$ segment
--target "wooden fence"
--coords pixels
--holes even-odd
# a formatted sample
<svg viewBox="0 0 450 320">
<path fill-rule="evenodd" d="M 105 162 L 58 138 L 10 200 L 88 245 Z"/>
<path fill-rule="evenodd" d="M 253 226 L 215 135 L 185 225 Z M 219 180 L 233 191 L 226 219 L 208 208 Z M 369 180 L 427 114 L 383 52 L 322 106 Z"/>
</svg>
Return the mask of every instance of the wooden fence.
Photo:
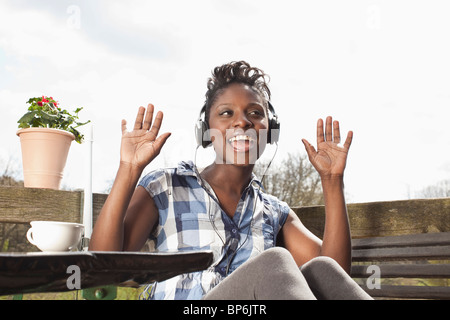
<svg viewBox="0 0 450 320">
<path fill-rule="evenodd" d="M 450 231 L 450 197 L 440 199 L 407 200 L 397 201 L 348 204 L 349 219 L 353 238 L 359 238 L 422 233 L 443 232 Z M 50 220 L 72 222 L 82 222 L 83 210 L 83 191 L 65 191 L 16 187 L 6 187 L 0 186 L 0 223 L 13 223 L 26 224 L 34 220 Z M 320 237 L 322 235 L 325 217 L 324 206 L 312 206 L 310 207 L 293 208 L 307 228 Z M 106 198 L 107 194 L 93 194 L 93 216 L 94 224 Z"/>
</svg>

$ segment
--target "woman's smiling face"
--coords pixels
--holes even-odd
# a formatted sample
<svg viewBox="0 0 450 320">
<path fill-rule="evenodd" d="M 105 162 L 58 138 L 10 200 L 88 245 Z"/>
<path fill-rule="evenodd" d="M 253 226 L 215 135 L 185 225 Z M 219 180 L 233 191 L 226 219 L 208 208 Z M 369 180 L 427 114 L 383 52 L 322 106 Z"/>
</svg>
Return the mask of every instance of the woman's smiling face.
<svg viewBox="0 0 450 320">
<path fill-rule="evenodd" d="M 249 86 L 244 84 L 235 83 L 230 85 L 219 94 L 212 105 L 209 114 L 209 125 L 211 138 L 216 154 L 216 163 L 223 163 L 239 165 L 243 165 L 254 164 L 264 150 L 267 142 L 268 116 L 264 102 L 260 95 Z"/>
</svg>

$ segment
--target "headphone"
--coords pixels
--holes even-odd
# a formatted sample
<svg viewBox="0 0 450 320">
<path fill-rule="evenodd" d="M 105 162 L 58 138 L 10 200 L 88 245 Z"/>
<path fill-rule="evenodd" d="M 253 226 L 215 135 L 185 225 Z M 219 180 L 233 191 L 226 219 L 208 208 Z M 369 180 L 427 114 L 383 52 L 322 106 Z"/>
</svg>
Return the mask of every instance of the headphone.
<svg viewBox="0 0 450 320">
<path fill-rule="evenodd" d="M 209 125 L 205 119 L 206 107 L 206 103 L 202 108 L 198 119 L 195 126 L 195 133 L 197 144 L 197 146 L 202 146 L 204 149 L 212 144 L 211 138 L 209 132 Z M 268 109 L 273 116 L 269 116 L 269 126 L 267 134 L 267 142 L 271 144 L 277 143 L 279 139 L 280 123 L 277 115 L 270 101 L 267 101 L 268 105 Z"/>
</svg>

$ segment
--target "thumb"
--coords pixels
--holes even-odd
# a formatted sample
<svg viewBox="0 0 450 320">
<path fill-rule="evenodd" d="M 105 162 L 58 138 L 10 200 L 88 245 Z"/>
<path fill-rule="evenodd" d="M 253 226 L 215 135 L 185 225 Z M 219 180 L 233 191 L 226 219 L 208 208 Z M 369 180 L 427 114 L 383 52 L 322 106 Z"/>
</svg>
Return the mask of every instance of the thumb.
<svg viewBox="0 0 450 320">
<path fill-rule="evenodd" d="M 161 134 L 154 142 L 154 146 L 157 151 L 159 152 L 169 137 L 170 137 L 171 133 L 169 132 L 167 133 Z"/>
<path fill-rule="evenodd" d="M 316 150 L 313 145 L 310 144 L 306 139 L 302 139 L 302 141 L 305 147 L 305 149 L 307 153 L 309 158 L 311 159 L 316 154 Z"/>
<path fill-rule="evenodd" d="M 127 130 L 127 123 L 125 119 L 122 119 L 121 122 L 121 129 L 123 135 Z"/>
</svg>

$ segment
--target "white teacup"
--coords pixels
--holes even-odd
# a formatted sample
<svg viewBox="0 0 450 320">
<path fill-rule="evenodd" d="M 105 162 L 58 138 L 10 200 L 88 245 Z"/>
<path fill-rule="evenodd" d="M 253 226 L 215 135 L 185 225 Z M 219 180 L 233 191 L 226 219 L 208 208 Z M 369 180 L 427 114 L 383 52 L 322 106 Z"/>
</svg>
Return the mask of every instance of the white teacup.
<svg viewBox="0 0 450 320">
<path fill-rule="evenodd" d="M 74 249 L 78 249 L 81 243 L 84 229 L 84 225 L 77 223 L 62 222 L 52 221 L 30 221 L 31 227 L 27 233 L 27 238 L 30 243 L 38 247 L 42 251 L 70 251 Z"/>
</svg>

